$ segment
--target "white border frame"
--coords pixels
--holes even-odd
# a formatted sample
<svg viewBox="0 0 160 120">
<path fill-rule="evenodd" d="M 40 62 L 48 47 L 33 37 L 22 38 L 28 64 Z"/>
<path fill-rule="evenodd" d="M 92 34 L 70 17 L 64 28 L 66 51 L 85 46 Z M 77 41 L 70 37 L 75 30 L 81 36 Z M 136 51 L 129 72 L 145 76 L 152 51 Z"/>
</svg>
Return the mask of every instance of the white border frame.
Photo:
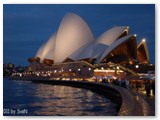
<svg viewBox="0 0 160 120">
<path fill-rule="evenodd" d="M 7 120 L 12 119 L 16 119 L 20 120 L 25 119 L 33 119 L 37 120 L 42 119 L 72 119 L 70 120 L 79 119 L 85 119 L 89 120 L 98 119 L 111 119 L 115 120 L 120 119 L 137 119 L 140 117 L 118 117 L 118 119 L 115 115 L 115 117 L 100 117 L 96 116 L 90 117 L 52 117 L 4 117 L 3 114 L 3 68 L 2 70 L 3 62 L 3 4 L 156 4 L 155 7 L 155 14 L 156 18 L 155 27 L 155 32 L 156 30 L 155 36 L 156 40 L 155 41 L 155 45 L 156 49 L 155 53 L 156 75 L 156 113 L 156 117 L 142 117 L 139 119 L 146 119 L 151 120 L 149 119 L 153 118 L 159 119 L 159 106 L 158 101 L 160 101 L 159 96 L 159 92 L 158 88 L 160 83 L 160 78 L 158 74 L 159 74 L 160 69 L 159 64 L 160 66 L 159 60 L 160 62 L 160 58 L 158 54 L 158 51 L 160 51 L 160 47 L 158 47 L 160 44 L 159 39 L 160 41 L 160 37 L 159 30 L 160 26 L 158 22 L 159 20 L 160 22 L 160 15 L 158 15 L 160 12 L 160 0 L 121 0 L 109 0 L 105 2 L 103 1 L 105 0 L 81 0 L 77 1 L 73 0 L 42 0 L 39 2 L 36 0 L 29 0 L 25 1 L 19 0 L 1 0 L 0 3 L 0 21 L 1 19 L 0 26 L 1 26 L 0 33 L 0 39 L 1 37 L 0 44 L 0 52 L 1 58 L 0 56 L 1 67 L 0 71 L 1 77 L 0 82 L 1 80 L 0 89 L 1 100 L 0 105 L 0 112 L 1 114 L 0 119 L 5 119 Z"/>
</svg>

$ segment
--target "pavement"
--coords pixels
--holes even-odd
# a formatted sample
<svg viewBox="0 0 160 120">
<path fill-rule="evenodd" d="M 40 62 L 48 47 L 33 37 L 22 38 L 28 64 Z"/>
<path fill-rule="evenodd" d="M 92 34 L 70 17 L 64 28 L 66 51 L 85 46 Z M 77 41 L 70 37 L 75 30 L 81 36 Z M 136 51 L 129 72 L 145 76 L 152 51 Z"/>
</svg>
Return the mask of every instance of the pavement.
<svg viewBox="0 0 160 120">
<path fill-rule="evenodd" d="M 147 109 L 147 111 L 151 113 L 152 116 L 155 116 L 155 97 L 152 93 L 152 92 L 151 90 L 151 95 L 150 96 L 146 96 L 146 93 L 144 89 L 139 89 L 138 91 L 135 89 L 131 89 L 130 92 L 132 92 L 135 97 L 137 101 L 137 104 L 140 104 L 139 108 L 140 106 L 145 108 L 142 108 L 143 111 L 145 109 L 146 111 L 146 107 L 142 106 L 141 104 L 145 102 L 149 105 L 146 105 L 151 109 Z"/>
</svg>

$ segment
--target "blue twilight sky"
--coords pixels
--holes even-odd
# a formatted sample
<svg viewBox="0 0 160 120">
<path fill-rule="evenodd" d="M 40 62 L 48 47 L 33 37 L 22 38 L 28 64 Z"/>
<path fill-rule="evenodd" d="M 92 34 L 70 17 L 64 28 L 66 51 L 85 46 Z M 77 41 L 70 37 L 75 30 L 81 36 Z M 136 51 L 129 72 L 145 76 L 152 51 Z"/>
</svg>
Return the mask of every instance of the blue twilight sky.
<svg viewBox="0 0 160 120">
<path fill-rule="evenodd" d="M 63 17 L 66 13 L 71 12 L 75 13 L 82 17 L 88 24 L 92 30 L 94 34 L 95 38 L 99 37 L 102 33 L 114 26 L 130 26 L 130 33 L 132 34 L 137 33 L 137 38 L 138 44 L 142 38 L 146 39 L 150 56 L 150 62 L 155 63 L 155 4 L 139 4 L 141 5 L 135 4 L 127 5 L 98 4 L 99 5 L 93 4 L 92 5 L 88 4 L 64 5 L 53 4 L 46 5 L 48 4 L 23 4 L 15 5 L 17 4 L 11 5 L 13 4 L 7 5 L 7 4 L 3 6 L 3 60 L 5 64 L 9 62 L 13 63 L 17 65 L 28 65 L 27 59 L 30 57 L 34 57 L 37 51 L 42 44 L 49 39 L 50 36 L 57 30 L 60 23 Z"/>
</svg>

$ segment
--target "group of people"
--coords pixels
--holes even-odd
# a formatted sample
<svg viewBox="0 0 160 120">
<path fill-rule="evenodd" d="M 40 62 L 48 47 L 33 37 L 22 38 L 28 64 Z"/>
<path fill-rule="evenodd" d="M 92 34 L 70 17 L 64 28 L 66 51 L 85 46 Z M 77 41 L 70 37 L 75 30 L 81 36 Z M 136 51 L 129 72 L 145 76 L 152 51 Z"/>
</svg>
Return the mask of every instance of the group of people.
<svg viewBox="0 0 160 120">
<path fill-rule="evenodd" d="M 147 97 L 148 96 L 150 96 L 151 90 L 152 88 L 152 92 L 154 96 L 155 94 L 155 81 L 150 82 L 148 79 L 145 83 L 145 88 Z"/>
<path fill-rule="evenodd" d="M 119 79 L 121 78 L 115 79 L 108 79 L 105 77 L 103 77 L 101 82 L 104 83 L 112 83 L 112 84 L 120 86 L 129 90 L 131 90 L 129 89 L 132 87 L 133 83 L 126 79 Z M 144 83 L 145 87 L 146 95 L 149 96 L 150 96 L 151 92 L 151 89 L 154 96 L 155 94 L 155 81 L 146 80 L 145 85 Z M 139 88 L 141 88 L 141 83 L 140 85 L 139 81 L 137 81 L 133 84 L 135 84 L 136 90 L 137 91 L 139 91 Z M 131 84 L 131 86 L 130 88 L 130 84 Z"/>
<path fill-rule="evenodd" d="M 146 95 L 147 97 L 151 95 L 151 89 L 154 96 L 155 94 L 155 81 L 146 80 L 145 85 L 144 83 L 145 87 Z M 129 90 L 130 90 L 130 81 L 126 79 L 116 79 L 115 81 L 114 79 L 112 83 L 116 85 L 118 85 Z M 140 86 L 139 82 L 137 80 L 135 84 L 136 84 L 136 90 L 138 91 Z"/>
<path fill-rule="evenodd" d="M 125 79 L 115 79 L 113 82 L 113 84 L 118 85 L 129 90 L 130 88 L 130 84 L 129 80 Z"/>
<path fill-rule="evenodd" d="M 108 79 L 104 77 L 102 79 L 102 83 L 112 83 L 112 84 L 120 86 L 129 90 L 130 88 L 130 84 L 129 80 L 125 79 L 119 79 L 121 78 L 117 79 Z"/>
<path fill-rule="evenodd" d="M 147 98 L 149 95 L 150 97 L 151 91 L 151 89 L 154 96 L 155 94 L 155 81 L 146 80 L 144 84 L 145 89 Z M 137 80 L 136 83 L 136 91 L 139 91 L 139 89 L 142 83 L 140 84 Z"/>
</svg>

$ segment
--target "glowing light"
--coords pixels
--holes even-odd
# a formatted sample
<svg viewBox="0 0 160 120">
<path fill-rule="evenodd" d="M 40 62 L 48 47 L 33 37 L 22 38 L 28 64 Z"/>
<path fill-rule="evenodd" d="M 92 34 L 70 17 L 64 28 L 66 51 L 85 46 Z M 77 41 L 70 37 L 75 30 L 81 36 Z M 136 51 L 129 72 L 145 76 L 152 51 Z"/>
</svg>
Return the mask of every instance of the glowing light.
<svg viewBox="0 0 160 120">
<path fill-rule="evenodd" d="M 105 68 L 101 67 L 102 70 Z"/>
<path fill-rule="evenodd" d="M 79 67 L 78 71 L 82 70 L 80 69 Z"/>
<path fill-rule="evenodd" d="M 91 69 L 92 68 L 87 69 L 90 71 Z"/>
<path fill-rule="evenodd" d="M 142 42 L 145 42 L 147 40 L 143 39 L 142 38 Z"/>
<path fill-rule="evenodd" d="M 119 69 L 119 66 L 117 66 L 117 69 Z"/>
<path fill-rule="evenodd" d="M 134 38 L 135 37 L 138 35 L 134 34 Z"/>
<path fill-rule="evenodd" d="M 58 71 L 56 70 L 53 72 L 56 73 Z"/>
<path fill-rule="evenodd" d="M 132 65 L 134 63 L 132 61 L 128 61 L 130 62 L 128 63 Z"/>
<path fill-rule="evenodd" d="M 139 65 L 134 66 L 137 68 L 139 68 Z"/>
<path fill-rule="evenodd" d="M 69 71 L 72 71 L 70 68 Z"/>
</svg>

